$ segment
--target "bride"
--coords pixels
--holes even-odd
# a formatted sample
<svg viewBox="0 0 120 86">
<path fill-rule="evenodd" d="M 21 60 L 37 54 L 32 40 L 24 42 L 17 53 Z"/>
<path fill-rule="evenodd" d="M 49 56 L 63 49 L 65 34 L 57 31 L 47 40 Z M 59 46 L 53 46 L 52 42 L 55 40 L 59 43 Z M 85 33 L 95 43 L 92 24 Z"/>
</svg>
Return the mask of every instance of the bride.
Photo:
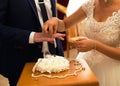
<svg viewBox="0 0 120 86">
<path fill-rule="evenodd" d="M 49 20 L 44 24 L 43 29 L 45 33 L 49 33 L 50 34 L 54 33 L 58 31 L 64 31 L 66 27 L 67 28 L 78 22 L 83 20 L 83 19 L 87 18 L 86 23 L 86 28 L 83 28 L 85 33 L 86 37 L 81 37 L 74 42 L 79 52 L 85 52 L 83 59 L 85 59 L 96 75 L 100 83 L 100 86 L 120 86 L 120 44 L 120 0 L 89 0 L 84 4 L 73 14 L 67 18 L 66 18 L 63 20 L 61 20 L 57 18 L 53 18 Z M 80 54 L 79 55 L 80 57 Z"/>
</svg>

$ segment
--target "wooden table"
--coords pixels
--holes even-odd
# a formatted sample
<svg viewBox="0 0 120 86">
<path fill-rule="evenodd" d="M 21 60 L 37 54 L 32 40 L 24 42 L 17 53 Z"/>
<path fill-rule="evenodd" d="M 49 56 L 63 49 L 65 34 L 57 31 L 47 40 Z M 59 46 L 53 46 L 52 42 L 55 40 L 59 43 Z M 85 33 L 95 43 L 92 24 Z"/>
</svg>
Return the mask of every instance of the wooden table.
<svg viewBox="0 0 120 86">
<path fill-rule="evenodd" d="M 81 63 L 85 69 L 78 73 L 79 74 L 75 76 L 71 76 L 60 79 L 58 78 L 52 78 L 52 79 L 45 77 L 39 77 L 38 80 L 34 80 L 36 79 L 31 76 L 32 72 L 32 69 L 35 63 L 26 63 L 26 65 L 25 65 L 21 75 L 17 84 L 17 86 L 99 86 L 99 83 L 96 77 L 87 64 L 86 61 L 82 60 L 80 60 Z M 71 68 L 70 70 L 72 70 Z"/>
</svg>

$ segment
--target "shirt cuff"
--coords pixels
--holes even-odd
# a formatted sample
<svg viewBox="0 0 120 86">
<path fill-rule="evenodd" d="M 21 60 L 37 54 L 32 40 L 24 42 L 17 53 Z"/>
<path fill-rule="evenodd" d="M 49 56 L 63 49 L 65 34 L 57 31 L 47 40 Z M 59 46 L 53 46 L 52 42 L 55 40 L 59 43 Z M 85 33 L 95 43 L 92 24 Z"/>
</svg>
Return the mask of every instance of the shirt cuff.
<svg viewBox="0 0 120 86">
<path fill-rule="evenodd" d="M 35 32 L 31 32 L 29 38 L 29 44 L 33 44 L 34 42 L 34 36 Z"/>
</svg>

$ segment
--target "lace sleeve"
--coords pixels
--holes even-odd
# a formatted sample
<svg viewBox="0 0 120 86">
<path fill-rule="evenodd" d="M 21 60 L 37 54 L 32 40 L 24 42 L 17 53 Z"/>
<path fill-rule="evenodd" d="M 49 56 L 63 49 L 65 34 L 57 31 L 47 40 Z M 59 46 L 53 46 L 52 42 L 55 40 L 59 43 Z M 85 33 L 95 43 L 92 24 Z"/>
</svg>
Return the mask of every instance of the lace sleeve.
<svg viewBox="0 0 120 86">
<path fill-rule="evenodd" d="M 88 1 L 82 5 L 82 8 L 84 12 L 85 12 L 87 16 L 91 15 L 91 13 L 93 13 L 94 4 L 94 0 L 90 0 Z"/>
<path fill-rule="evenodd" d="M 120 39 L 119 42 L 118 48 L 120 48 Z M 120 29 L 119 31 L 119 40 L 120 38 Z"/>
</svg>

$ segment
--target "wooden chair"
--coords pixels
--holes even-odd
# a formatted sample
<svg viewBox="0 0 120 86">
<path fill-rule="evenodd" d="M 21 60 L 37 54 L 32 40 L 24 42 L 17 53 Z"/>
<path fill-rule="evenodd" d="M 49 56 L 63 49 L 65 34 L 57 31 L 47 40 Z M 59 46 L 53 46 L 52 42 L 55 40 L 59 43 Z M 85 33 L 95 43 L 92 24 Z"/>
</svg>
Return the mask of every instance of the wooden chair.
<svg viewBox="0 0 120 86">
<path fill-rule="evenodd" d="M 69 56 L 70 54 L 70 49 L 74 47 L 73 44 L 73 40 L 79 37 L 79 32 L 78 25 L 76 24 L 74 25 L 68 29 L 66 31 L 66 48 L 67 58 L 71 57 Z M 58 10 L 63 13 L 65 14 L 65 18 L 67 16 L 66 12 L 67 14 L 67 7 L 64 6 L 58 3 L 56 4 L 57 10 Z"/>
<path fill-rule="evenodd" d="M 57 10 L 58 10 L 64 14 L 66 15 L 67 8 L 64 6 L 58 3 L 56 3 L 56 6 Z"/>
</svg>

